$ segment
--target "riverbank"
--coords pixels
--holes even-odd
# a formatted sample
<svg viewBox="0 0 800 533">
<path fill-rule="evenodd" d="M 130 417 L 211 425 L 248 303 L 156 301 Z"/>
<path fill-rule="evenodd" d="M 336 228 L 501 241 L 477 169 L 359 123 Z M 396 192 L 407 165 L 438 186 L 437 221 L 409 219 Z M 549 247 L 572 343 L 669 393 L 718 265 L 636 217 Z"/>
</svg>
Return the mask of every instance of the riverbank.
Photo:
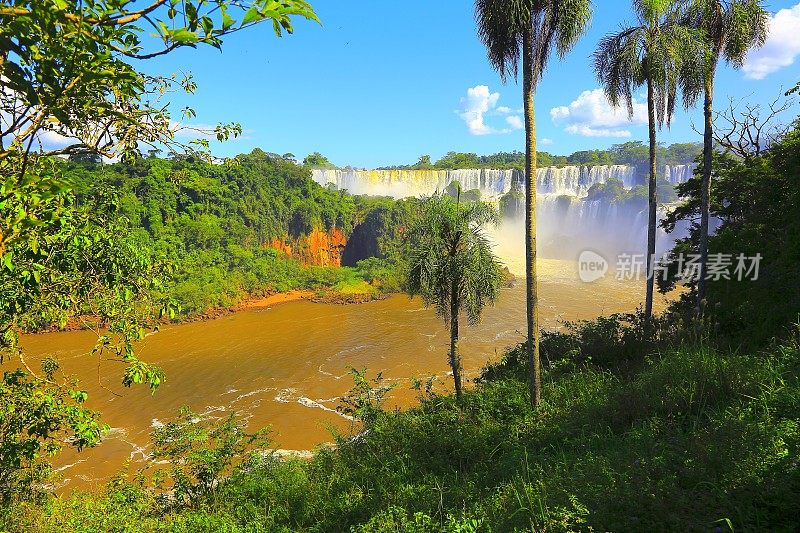
<svg viewBox="0 0 800 533">
<path fill-rule="evenodd" d="M 316 291 L 302 289 L 247 296 L 234 305 L 215 307 L 202 312 L 189 314 L 178 314 L 172 319 L 164 317 L 156 321 L 163 325 L 175 325 L 216 319 L 249 310 L 267 309 L 283 304 L 300 301 L 307 301 L 315 303 L 344 305 L 361 304 L 387 298 L 396 293 L 381 292 L 364 281 L 365 288 L 359 287 L 340 290 L 329 288 Z M 24 331 L 24 335 L 34 335 L 51 333 L 90 330 L 97 328 L 97 319 L 90 316 L 85 316 L 78 318 L 69 318 L 64 325 L 52 325 L 31 330 Z"/>
<path fill-rule="evenodd" d="M 317 291 L 305 290 L 292 290 L 285 292 L 280 292 L 259 296 L 249 296 L 233 306 L 215 308 L 202 313 L 177 317 L 167 322 L 174 324 L 211 320 L 243 311 L 263 309 L 269 309 L 282 304 L 300 301 L 307 301 L 315 303 L 344 305 L 359 304 L 385 299 L 394 293 L 383 293 L 367 284 L 369 290 L 359 290 L 343 291 L 332 288 Z"/>
<path fill-rule="evenodd" d="M 529 407 L 524 369 L 511 356 L 495 376 L 466 391 L 461 403 L 450 396 L 426 395 L 420 406 L 403 412 L 380 412 L 372 421 L 371 430 L 355 441 L 340 441 L 337 449 L 320 449 L 313 457 L 260 459 L 247 464 L 188 501 L 165 506 L 152 490 L 135 479 L 118 478 L 102 495 L 79 493 L 38 504 L 21 504 L 3 518 L 9 530 L 50 532 L 63 531 L 351 531 L 578 531 L 690 531 L 794 531 L 800 490 L 798 412 L 800 351 L 794 341 L 762 353 L 745 355 L 713 351 L 700 345 L 662 350 L 659 356 L 640 358 L 625 372 L 590 366 L 545 370 L 542 407 L 535 413 Z"/>
<path fill-rule="evenodd" d="M 262 297 L 254 297 L 246 300 L 233 308 L 236 311 L 251 309 L 258 309 L 269 308 L 284 303 L 305 299 L 311 299 L 315 294 L 311 291 L 296 290 L 283 293 L 277 293 Z"/>
</svg>

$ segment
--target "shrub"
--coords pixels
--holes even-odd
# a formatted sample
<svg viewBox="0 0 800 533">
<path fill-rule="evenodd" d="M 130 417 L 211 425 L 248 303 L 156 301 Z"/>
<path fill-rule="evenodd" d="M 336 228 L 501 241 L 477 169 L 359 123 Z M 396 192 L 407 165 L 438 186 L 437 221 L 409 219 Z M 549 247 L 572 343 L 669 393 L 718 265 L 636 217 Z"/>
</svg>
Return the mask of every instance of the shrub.
<svg viewBox="0 0 800 533">
<path fill-rule="evenodd" d="M 267 438 L 268 428 L 249 434 L 245 432 L 244 425 L 237 421 L 236 412 L 218 420 L 204 419 L 184 406 L 176 419 L 156 428 L 152 433 L 153 448 L 150 457 L 154 462 L 165 461 L 170 464 L 166 470 L 157 470 L 153 476 L 157 488 L 163 488 L 166 474 L 171 481 L 170 491 L 162 500 L 165 504 L 181 506 L 193 506 L 201 500 L 214 496 L 218 485 L 224 477 L 230 475 L 237 460 L 241 461 L 246 454 L 266 448 L 269 442 Z"/>
</svg>

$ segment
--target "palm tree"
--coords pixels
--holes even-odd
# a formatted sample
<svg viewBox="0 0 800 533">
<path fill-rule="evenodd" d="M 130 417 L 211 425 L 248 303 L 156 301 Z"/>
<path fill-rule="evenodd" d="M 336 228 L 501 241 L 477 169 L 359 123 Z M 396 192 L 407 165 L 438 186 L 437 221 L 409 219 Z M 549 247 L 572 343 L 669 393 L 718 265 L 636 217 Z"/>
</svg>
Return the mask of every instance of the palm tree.
<svg viewBox="0 0 800 533">
<path fill-rule="evenodd" d="M 459 327 L 459 314 L 464 311 L 471 325 L 479 322 L 484 307 L 498 298 L 502 278 L 501 265 L 492 251 L 491 244 L 484 232 L 485 225 L 498 222 L 497 212 L 490 204 L 479 202 L 464 203 L 447 195 L 436 195 L 424 202 L 421 215 L 411 226 L 407 233 L 408 258 L 407 291 L 411 296 L 420 295 L 426 306 L 434 305 L 437 313 L 450 327 L 450 339 L 449 362 L 453 375 L 457 399 L 461 397 L 462 390 L 461 363 L 458 351 Z"/>
<path fill-rule="evenodd" d="M 697 313 L 701 315 L 705 298 L 707 269 L 713 141 L 713 96 L 716 70 L 720 60 L 724 60 L 736 68 L 741 68 L 747 52 L 751 47 L 764 45 L 768 32 L 768 13 L 763 9 L 761 0 L 686 0 L 684 23 L 701 31 L 707 43 L 706 50 L 706 62 L 703 80 L 704 104 L 704 142 L 701 193 L 700 251 L 701 259 L 701 270 L 697 290 Z"/>
<path fill-rule="evenodd" d="M 646 84 L 647 95 L 649 138 L 649 182 L 647 264 L 648 273 L 645 306 L 645 317 L 649 320 L 652 315 L 654 282 L 653 269 L 655 250 L 657 203 L 656 129 L 662 127 L 665 122 L 669 125 L 674 112 L 678 87 L 683 88 L 684 104 L 687 108 L 692 105 L 699 95 L 697 79 L 702 79 L 702 46 L 696 31 L 681 24 L 678 2 L 659 0 L 634 0 L 633 5 L 638 24 L 624 29 L 618 33 L 606 35 L 600 42 L 594 56 L 595 72 L 611 104 L 616 107 L 624 100 L 629 114 L 633 117 L 633 92 L 640 87 Z"/>
<path fill-rule="evenodd" d="M 535 409 L 541 401 L 541 376 L 539 350 L 538 292 L 536 266 L 536 183 L 537 155 L 534 99 L 536 87 L 541 79 L 554 46 L 559 57 L 563 58 L 587 29 L 591 16 L 591 0 L 475 0 L 475 7 L 478 35 L 487 50 L 489 60 L 505 84 L 509 77 L 517 78 L 520 59 L 522 64 L 526 162 L 525 172 L 526 224 L 526 277 L 527 353 L 530 370 L 530 386 L 531 404 Z"/>
</svg>

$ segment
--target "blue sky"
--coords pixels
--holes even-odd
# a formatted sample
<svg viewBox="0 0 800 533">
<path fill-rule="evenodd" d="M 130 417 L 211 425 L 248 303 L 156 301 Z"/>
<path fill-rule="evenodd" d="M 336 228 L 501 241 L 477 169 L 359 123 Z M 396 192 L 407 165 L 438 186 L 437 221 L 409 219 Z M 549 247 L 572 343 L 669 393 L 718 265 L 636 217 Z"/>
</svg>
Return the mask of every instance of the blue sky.
<svg viewBox="0 0 800 533">
<path fill-rule="evenodd" d="M 194 124 L 238 122 L 245 128 L 242 138 L 211 146 L 216 155 L 229 156 L 259 148 L 272 152 L 296 154 L 299 158 L 318 150 L 338 164 L 368 167 L 415 162 L 421 154 L 430 154 L 434 159 L 451 150 L 483 154 L 524 148 L 524 135 L 520 127 L 521 86 L 513 81 L 504 86 L 487 62 L 484 49 L 476 36 L 471 0 L 430 1 L 426 0 L 350 2 L 311 0 L 323 25 L 297 20 L 295 33 L 278 39 L 266 24 L 228 37 L 221 53 L 211 47 L 180 51 L 140 65 L 151 74 L 191 72 L 200 86 L 194 95 L 172 98 L 175 111 L 188 104 L 198 112 Z M 627 0 L 595 1 L 595 13 L 590 30 L 563 63 L 554 58 L 537 92 L 536 107 L 539 148 L 558 154 L 648 138 L 645 117 L 637 111 L 635 123 L 627 123 L 626 114 L 614 114 L 600 94 L 589 58 L 602 35 L 634 21 Z M 715 100 L 720 107 L 731 97 L 767 101 L 800 80 L 800 3 L 794 0 L 765 2 L 774 17 L 769 45 L 749 57 L 746 72 L 720 67 Z M 678 114 L 670 130 L 663 129 L 658 140 L 668 143 L 698 140 L 690 125 L 703 122 L 700 107 Z"/>
</svg>

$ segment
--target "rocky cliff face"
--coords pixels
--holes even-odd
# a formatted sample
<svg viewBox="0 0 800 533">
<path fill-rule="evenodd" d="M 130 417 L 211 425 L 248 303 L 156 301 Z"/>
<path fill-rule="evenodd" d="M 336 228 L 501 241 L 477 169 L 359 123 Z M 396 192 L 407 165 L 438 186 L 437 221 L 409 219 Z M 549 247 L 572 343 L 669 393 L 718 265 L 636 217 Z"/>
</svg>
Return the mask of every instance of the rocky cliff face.
<svg viewBox="0 0 800 533">
<path fill-rule="evenodd" d="M 343 231 L 336 226 L 327 231 L 319 228 L 313 230 L 308 234 L 292 240 L 287 236 L 282 239 L 273 239 L 267 246 L 287 256 L 295 259 L 308 266 L 342 266 L 342 252 L 347 244 L 347 239 Z"/>
<path fill-rule="evenodd" d="M 376 257 L 381 256 L 380 244 L 379 239 L 387 230 L 386 217 L 383 209 L 376 209 L 368 214 L 362 223 L 356 225 L 343 251 L 342 258 L 344 266 L 354 266 L 359 261 L 371 257 Z"/>
</svg>

